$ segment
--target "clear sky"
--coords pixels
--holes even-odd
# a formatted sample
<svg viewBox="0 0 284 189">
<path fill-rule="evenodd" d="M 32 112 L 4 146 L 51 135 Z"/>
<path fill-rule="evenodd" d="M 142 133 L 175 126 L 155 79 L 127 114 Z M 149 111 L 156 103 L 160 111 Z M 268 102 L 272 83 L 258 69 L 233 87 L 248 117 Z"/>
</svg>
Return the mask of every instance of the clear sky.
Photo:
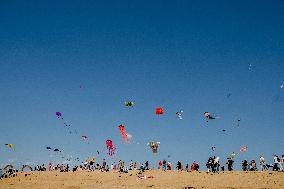
<svg viewBox="0 0 284 189">
<path fill-rule="evenodd" d="M 132 159 L 140 162 L 150 160 L 151 165 L 164 157 L 175 163 L 178 159 L 185 163 L 200 162 L 202 169 L 210 155 L 220 155 L 222 164 L 233 151 L 238 153 L 236 159 L 237 169 L 242 159 L 258 159 L 261 154 L 271 163 L 273 154 L 284 155 L 284 88 L 280 87 L 284 82 L 284 1 L 263 1 L 132 1 L 25 1 L 1 0 L 0 8 L 0 164 L 5 164 L 12 160 L 19 164 L 27 161 L 37 163 L 41 162 L 56 161 L 60 158 L 49 153 L 44 147 L 48 146 L 61 149 L 66 154 L 83 159 L 100 151 L 99 159 L 106 157 L 110 161 L 114 160 L 106 156 L 105 139 L 112 139 L 117 149 L 116 157 L 128 161 Z M 119 124 L 124 124 L 127 131 L 134 136 L 131 144 L 124 144 L 118 129 Z M 68 133 L 62 122 L 55 115 L 56 110 L 62 112 L 64 119 L 78 131 L 77 135 Z M 161 145 L 158 154 L 153 154 L 147 145 L 150 140 L 160 141 Z M 221 118 L 206 123 L 203 114 L 206 110 Z M 155 107 L 164 107 L 165 114 L 161 116 L 155 115 Z M 136 106 L 129 108 L 124 106 L 124 101 L 134 101 Z M 4 143 L 14 143 L 16 150 L 14 151 L 5 147 Z M 179 109 L 184 111 L 182 120 L 178 119 L 175 114 Z M 248 146 L 248 153 L 240 154 L 239 149 L 244 145 Z M 87 135 L 90 139 L 89 143 L 81 140 L 80 135 Z M 211 151 L 211 146 L 216 146 L 215 152 Z M 236 126 L 238 119 L 241 119 L 240 126 Z"/>
</svg>

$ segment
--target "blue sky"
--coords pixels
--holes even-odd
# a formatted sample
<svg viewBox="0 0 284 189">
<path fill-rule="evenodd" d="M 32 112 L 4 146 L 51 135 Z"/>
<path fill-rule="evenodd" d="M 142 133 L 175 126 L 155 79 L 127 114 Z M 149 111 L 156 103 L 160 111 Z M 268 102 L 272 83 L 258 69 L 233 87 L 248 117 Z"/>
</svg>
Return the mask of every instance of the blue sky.
<svg viewBox="0 0 284 189">
<path fill-rule="evenodd" d="M 46 146 L 62 149 L 64 153 L 81 159 L 101 151 L 99 158 L 107 157 L 109 162 L 114 160 L 106 156 L 105 139 L 112 139 L 117 149 L 116 157 L 127 161 L 131 159 L 139 161 L 150 160 L 151 165 L 161 159 L 166 158 L 175 163 L 178 159 L 185 163 L 200 162 L 202 168 L 210 155 L 219 155 L 222 163 L 233 151 L 238 152 L 241 146 L 248 145 L 248 153 L 237 155 L 236 164 L 237 169 L 242 159 L 257 159 L 262 153 L 269 162 L 274 154 L 283 154 L 284 134 L 284 88 L 279 88 L 284 82 L 284 2 L 276 1 L 268 1 L 144 1 L 1 1 L 0 6 L 0 140 L 0 164 L 6 164 L 12 159 L 19 164 L 27 161 L 38 162 L 59 161 L 59 157 L 53 157 L 45 150 Z M 78 130 L 78 135 L 69 134 L 55 115 L 56 110 L 62 112 L 65 120 Z M 133 135 L 133 144 L 124 145 L 117 127 L 124 123 L 127 131 Z M 146 144 L 151 140 L 161 141 L 160 153 L 153 155 Z M 221 117 L 206 123 L 203 116 L 205 110 Z M 164 107 L 165 115 L 155 116 L 155 107 Z M 135 101 L 135 106 L 131 108 L 124 107 L 124 101 Z M 4 143 L 14 143 L 16 151 L 5 148 Z M 80 135 L 87 135 L 90 139 L 90 145 L 80 139 Z M 174 113 L 183 109 L 183 120 L 179 120 Z M 211 146 L 216 146 L 216 152 L 211 152 Z M 238 119 L 241 119 L 240 126 L 236 127 Z"/>
</svg>

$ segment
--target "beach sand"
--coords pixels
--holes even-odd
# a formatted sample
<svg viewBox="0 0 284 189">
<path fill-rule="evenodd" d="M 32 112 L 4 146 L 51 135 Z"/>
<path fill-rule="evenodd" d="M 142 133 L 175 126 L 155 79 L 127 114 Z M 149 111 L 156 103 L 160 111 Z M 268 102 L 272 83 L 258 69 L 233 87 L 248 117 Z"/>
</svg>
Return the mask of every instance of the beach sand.
<svg viewBox="0 0 284 189">
<path fill-rule="evenodd" d="M 202 172 L 188 172 L 169 171 L 165 172 L 159 171 L 146 171 L 146 177 L 152 176 L 154 178 L 140 179 L 136 176 L 136 172 L 131 172 L 127 174 L 121 174 L 113 172 L 103 173 L 97 171 L 93 172 L 81 171 L 77 172 L 70 172 L 66 173 L 54 172 L 35 172 L 19 173 L 17 177 L 0 180 L 0 189 L 39 189 L 55 189 L 59 188 L 66 189 L 93 189 L 102 188 L 106 189 L 113 188 L 127 188 L 131 189 L 142 188 L 157 188 L 170 189 L 175 188 L 179 189 L 200 188 L 277 188 L 284 188 L 284 172 L 243 172 L 239 171 L 231 172 L 210 173 Z M 29 174 L 26 177 L 25 174 Z"/>
</svg>

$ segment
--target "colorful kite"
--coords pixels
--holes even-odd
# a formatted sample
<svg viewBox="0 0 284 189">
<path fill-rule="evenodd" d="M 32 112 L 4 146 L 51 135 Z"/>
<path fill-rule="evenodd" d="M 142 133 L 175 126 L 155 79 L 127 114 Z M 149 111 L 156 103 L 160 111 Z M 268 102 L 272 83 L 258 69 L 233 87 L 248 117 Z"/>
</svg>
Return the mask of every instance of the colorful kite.
<svg viewBox="0 0 284 189">
<path fill-rule="evenodd" d="M 240 152 L 246 152 L 247 150 L 247 146 L 243 146 L 240 150 Z"/>
<path fill-rule="evenodd" d="M 125 126 L 124 125 L 120 125 L 118 126 L 122 137 L 124 142 L 127 143 L 128 142 L 127 137 L 127 135 L 125 131 Z"/>
<path fill-rule="evenodd" d="M 64 125 L 64 127 L 67 127 L 69 134 L 76 133 L 77 135 L 77 131 L 75 130 L 71 131 L 71 125 L 66 123 L 63 117 L 61 112 L 56 112 L 55 114 L 59 120 L 60 117 Z"/>
<path fill-rule="evenodd" d="M 178 111 L 180 112 L 176 112 L 177 117 L 180 119 L 182 119 L 182 116 L 183 110 Z"/>
<path fill-rule="evenodd" d="M 134 106 L 134 102 L 130 101 L 126 102 L 125 101 L 125 106 L 132 107 L 130 106 Z"/>
<path fill-rule="evenodd" d="M 164 112 L 163 108 L 159 107 L 160 108 L 156 108 L 156 115 L 162 115 Z"/>
<path fill-rule="evenodd" d="M 204 115 L 207 120 L 208 123 L 208 120 L 212 119 L 216 119 L 216 118 L 211 116 L 210 113 L 211 112 L 204 112 Z"/>
<path fill-rule="evenodd" d="M 62 113 L 61 112 L 57 112 L 55 113 L 58 118 L 62 117 Z"/>
<path fill-rule="evenodd" d="M 153 153 L 157 153 L 160 146 L 160 142 L 150 141 L 147 145 L 150 147 Z"/>
<path fill-rule="evenodd" d="M 14 145 L 10 143 L 11 144 L 5 144 L 7 147 L 12 149 L 15 150 L 15 149 Z"/>
<path fill-rule="evenodd" d="M 231 155 L 232 159 L 235 158 L 236 154 L 233 152 Z"/>
<path fill-rule="evenodd" d="M 110 156 L 114 155 L 116 149 L 113 144 L 112 141 L 113 140 L 108 140 L 110 139 L 106 140 L 106 146 L 108 150 L 108 155 Z"/>
</svg>

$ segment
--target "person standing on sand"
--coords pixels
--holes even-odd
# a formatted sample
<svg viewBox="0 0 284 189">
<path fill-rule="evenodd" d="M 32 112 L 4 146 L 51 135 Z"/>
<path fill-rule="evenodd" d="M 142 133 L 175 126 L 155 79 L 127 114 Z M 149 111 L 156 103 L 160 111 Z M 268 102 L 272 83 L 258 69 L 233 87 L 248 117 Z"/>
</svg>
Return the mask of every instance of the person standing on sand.
<svg viewBox="0 0 284 189">
<path fill-rule="evenodd" d="M 133 170 L 133 161 L 132 160 L 130 161 L 129 170 Z"/>
<path fill-rule="evenodd" d="M 273 160 L 274 158 L 274 162 L 273 171 L 279 171 L 280 167 L 280 160 L 278 156 L 276 155 L 275 154 Z"/>
<path fill-rule="evenodd" d="M 161 170 L 162 168 L 162 164 L 163 166 L 162 160 L 159 161 L 158 170 Z"/>
<path fill-rule="evenodd" d="M 167 170 L 172 170 L 172 164 L 169 160 L 167 163 Z"/>
<path fill-rule="evenodd" d="M 234 160 L 233 162 L 232 158 L 226 158 L 228 159 L 226 165 L 227 163 L 228 169 L 228 171 L 233 171 L 233 166 Z"/>
<path fill-rule="evenodd" d="M 186 172 L 189 172 L 189 164 L 186 164 Z"/>
<path fill-rule="evenodd" d="M 137 162 L 135 160 L 134 165 L 134 170 L 137 170 Z"/>
<path fill-rule="evenodd" d="M 106 171 L 106 161 L 107 160 L 103 159 L 102 166 L 102 171 Z"/>
<path fill-rule="evenodd" d="M 145 163 L 145 170 L 149 170 L 149 162 L 147 160 Z"/>
<path fill-rule="evenodd" d="M 248 171 L 248 164 L 247 160 L 243 160 L 242 163 L 242 170 L 244 171 Z"/>
<path fill-rule="evenodd" d="M 178 161 L 177 164 L 176 169 L 179 171 L 181 171 L 181 166 L 182 166 L 180 161 Z"/>
<path fill-rule="evenodd" d="M 166 171 L 167 167 L 167 163 L 166 160 L 163 160 L 163 171 Z"/>
<path fill-rule="evenodd" d="M 265 171 L 268 170 L 267 166 L 266 165 L 265 158 L 261 155 L 259 160 L 260 164 L 260 169 L 261 171 Z"/>
<path fill-rule="evenodd" d="M 280 167 L 280 171 L 284 171 L 284 155 L 282 155 L 280 159 L 279 165 Z"/>
</svg>

